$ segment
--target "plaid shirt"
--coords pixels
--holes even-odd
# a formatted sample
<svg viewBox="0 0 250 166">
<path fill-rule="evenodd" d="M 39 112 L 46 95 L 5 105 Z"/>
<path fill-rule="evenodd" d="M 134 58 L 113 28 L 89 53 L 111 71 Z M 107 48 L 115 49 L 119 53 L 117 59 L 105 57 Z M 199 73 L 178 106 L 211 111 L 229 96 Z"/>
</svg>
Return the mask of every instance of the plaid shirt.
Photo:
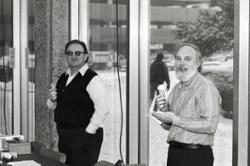
<svg viewBox="0 0 250 166">
<path fill-rule="evenodd" d="M 174 112 L 179 118 L 173 121 L 173 124 L 170 129 L 167 141 L 177 141 L 183 143 L 189 143 L 205 145 L 213 145 L 214 138 L 214 134 L 217 128 L 218 124 L 220 107 L 221 101 L 221 97 L 218 91 L 214 85 L 208 80 L 199 73 L 196 73 L 188 82 L 184 83 L 179 82 L 173 89 L 170 94 L 168 98 L 168 102 L 170 111 Z"/>
</svg>

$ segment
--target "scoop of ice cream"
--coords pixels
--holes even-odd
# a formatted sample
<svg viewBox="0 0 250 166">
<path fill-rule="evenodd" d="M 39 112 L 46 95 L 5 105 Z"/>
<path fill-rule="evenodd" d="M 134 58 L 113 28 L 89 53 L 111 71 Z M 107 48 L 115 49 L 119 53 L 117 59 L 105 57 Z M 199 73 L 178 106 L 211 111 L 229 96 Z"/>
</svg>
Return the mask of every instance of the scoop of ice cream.
<svg viewBox="0 0 250 166">
<path fill-rule="evenodd" d="M 160 91 L 165 91 L 166 89 L 166 84 L 161 84 L 156 88 Z"/>
<path fill-rule="evenodd" d="M 157 88 L 160 95 L 164 95 L 167 87 L 166 83 L 164 81 L 164 83 L 159 85 Z"/>
</svg>

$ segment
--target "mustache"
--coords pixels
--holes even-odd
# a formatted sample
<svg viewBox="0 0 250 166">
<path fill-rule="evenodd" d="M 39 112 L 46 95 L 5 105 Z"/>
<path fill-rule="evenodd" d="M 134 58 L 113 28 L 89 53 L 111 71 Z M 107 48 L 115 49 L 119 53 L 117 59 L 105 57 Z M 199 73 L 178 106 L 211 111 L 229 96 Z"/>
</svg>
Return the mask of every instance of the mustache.
<svg viewBox="0 0 250 166">
<path fill-rule="evenodd" d="M 177 68 L 176 66 L 176 71 L 181 71 L 182 72 L 187 71 L 188 67 L 184 66 L 178 66 Z"/>
</svg>

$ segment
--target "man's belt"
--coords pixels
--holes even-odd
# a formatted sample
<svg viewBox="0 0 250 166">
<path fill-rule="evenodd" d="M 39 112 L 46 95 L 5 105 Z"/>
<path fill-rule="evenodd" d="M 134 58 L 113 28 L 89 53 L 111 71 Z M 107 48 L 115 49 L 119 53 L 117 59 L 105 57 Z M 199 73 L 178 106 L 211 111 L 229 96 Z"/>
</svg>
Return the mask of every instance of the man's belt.
<svg viewBox="0 0 250 166">
<path fill-rule="evenodd" d="M 212 148 L 208 145 L 193 144 L 179 143 L 181 142 L 171 141 L 169 142 L 170 146 L 171 147 L 183 149 L 197 149 Z"/>
</svg>

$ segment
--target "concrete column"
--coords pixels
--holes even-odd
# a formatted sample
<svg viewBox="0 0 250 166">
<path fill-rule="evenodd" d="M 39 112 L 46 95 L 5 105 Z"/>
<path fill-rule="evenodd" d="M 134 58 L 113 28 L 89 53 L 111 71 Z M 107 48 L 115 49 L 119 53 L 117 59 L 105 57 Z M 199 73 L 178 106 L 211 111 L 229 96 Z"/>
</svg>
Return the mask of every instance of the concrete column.
<svg viewBox="0 0 250 166">
<path fill-rule="evenodd" d="M 35 72 L 35 136 L 35 140 L 39 142 L 43 142 L 48 147 L 53 148 L 57 147 L 57 137 L 55 127 L 53 120 L 53 113 L 47 109 L 46 102 L 48 98 L 48 92 L 51 83 L 55 83 L 60 75 L 66 68 L 66 63 L 64 55 L 64 44 L 68 41 L 69 37 L 69 2 L 60 0 L 34 0 L 35 22 L 35 65 L 36 63 Z"/>
</svg>

